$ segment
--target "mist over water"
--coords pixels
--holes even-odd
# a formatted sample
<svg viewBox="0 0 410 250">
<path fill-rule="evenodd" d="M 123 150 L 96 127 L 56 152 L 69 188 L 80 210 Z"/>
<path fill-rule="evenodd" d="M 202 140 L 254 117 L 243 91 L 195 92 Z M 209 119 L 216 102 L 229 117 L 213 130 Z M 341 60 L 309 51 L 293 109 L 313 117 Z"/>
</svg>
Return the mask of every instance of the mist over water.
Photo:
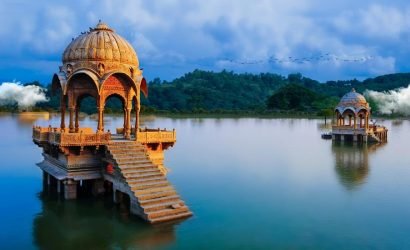
<svg viewBox="0 0 410 250">
<path fill-rule="evenodd" d="M 366 90 L 364 94 L 371 99 L 376 102 L 380 113 L 385 114 L 393 114 L 410 115 L 410 85 L 406 88 L 400 88 L 393 90 L 386 91 L 380 92 L 370 90 Z"/>
<path fill-rule="evenodd" d="M 29 85 L 25 86 L 18 82 L 3 82 L 0 86 L 0 105 L 12 105 L 17 104 L 19 108 L 26 108 L 34 106 L 37 102 L 44 102 L 48 101 L 48 100 L 45 94 L 45 90 L 39 86 L 33 85 Z"/>
</svg>

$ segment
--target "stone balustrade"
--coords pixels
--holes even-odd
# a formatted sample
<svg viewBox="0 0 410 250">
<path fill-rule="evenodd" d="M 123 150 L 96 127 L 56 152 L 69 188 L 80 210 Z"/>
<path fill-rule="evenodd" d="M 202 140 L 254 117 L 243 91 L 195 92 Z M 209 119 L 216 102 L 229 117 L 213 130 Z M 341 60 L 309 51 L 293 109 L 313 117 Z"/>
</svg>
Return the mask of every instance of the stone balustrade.
<svg viewBox="0 0 410 250">
<path fill-rule="evenodd" d="M 143 144 L 154 143 L 175 143 L 176 141 L 176 133 L 175 129 L 171 131 L 156 129 L 150 129 L 144 128 L 146 129 L 140 129 L 139 133 L 138 131 L 137 141 Z"/>
<path fill-rule="evenodd" d="M 111 135 L 109 132 L 103 133 L 95 133 L 88 128 L 81 129 L 79 132 L 75 133 L 62 132 L 60 128 L 42 127 L 33 127 L 33 140 L 38 143 L 49 143 L 54 145 L 65 146 L 82 146 L 103 145 L 108 143 L 111 139 Z"/>
</svg>

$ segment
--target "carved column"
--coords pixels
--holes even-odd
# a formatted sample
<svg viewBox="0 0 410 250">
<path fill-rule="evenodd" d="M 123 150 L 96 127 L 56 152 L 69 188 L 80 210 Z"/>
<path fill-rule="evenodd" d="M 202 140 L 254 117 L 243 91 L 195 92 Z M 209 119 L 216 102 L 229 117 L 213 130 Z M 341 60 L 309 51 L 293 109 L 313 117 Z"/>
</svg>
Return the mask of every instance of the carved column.
<svg viewBox="0 0 410 250">
<path fill-rule="evenodd" d="M 355 113 L 354 118 L 354 129 L 358 128 L 357 127 L 357 116 Z"/>
<path fill-rule="evenodd" d="M 66 109 L 65 96 L 62 94 L 61 93 L 60 104 L 61 120 L 60 127 L 63 132 L 65 129 L 65 111 Z"/>
<path fill-rule="evenodd" d="M 369 115 L 370 114 L 366 113 L 366 119 L 365 124 L 367 130 L 369 127 Z"/>
<path fill-rule="evenodd" d="M 74 115 L 75 108 L 74 106 L 70 106 L 69 109 L 69 132 L 72 133 L 75 131 L 74 128 L 74 121 L 73 123 Z"/>
<path fill-rule="evenodd" d="M 129 106 L 127 109 L 126 124 L 126 128 L 127 126 L 125 136 L 126 139 L 130 139 L 131 131 L 131 122 L 130 118 L 131 114 L 131 109 Z"/>
<path fill-rule="evenodd" d="M 104 108 L 100 106 L 100 107 L 97 108 L 98 112 L 98 123 L 97 132 L 101 132 L 102 133 L 104 129 L 103 120 L 103 116 Z"/>
<path fill-rule="evenodd" d="M 136 109 L 135 112 L 136 112 L 135 123 L 135 140 L 137 141 L 139 130 L 139 114 L 140 110 L 139 109 L 139 105 L 138 107 L 136 103 L 135 106 Z"/>
<path fill-rule="evenodd" d="M 78 133 L 79 131 L 79 107 L 78 105 L 75 109 L 75 132 Z"/>
<path fill-rule="evenodd" d="M 123 125 L 123 133 L 124 137 L 126 135 L 127 127 L 127 115 L 128 115 L 126 107 L 124 107 L 123 111 L 124 115 L 123 116 L 124 120 Z"/>
</svg>

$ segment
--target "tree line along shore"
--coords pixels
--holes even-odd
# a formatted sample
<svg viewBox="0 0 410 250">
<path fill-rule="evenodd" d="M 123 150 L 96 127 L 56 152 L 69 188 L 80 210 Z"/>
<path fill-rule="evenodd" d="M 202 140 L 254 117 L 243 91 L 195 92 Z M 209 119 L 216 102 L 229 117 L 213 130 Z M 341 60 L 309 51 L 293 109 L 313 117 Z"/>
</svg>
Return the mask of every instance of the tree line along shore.
<svg viewBox="0 0 410 250">
<path fill-rule="evenodd" d="M 350 80 L 321 82 L 305 77 L 298 73 L 283 76 L 278 74 L 268 73 L 253 74 L 247 73 L 236 73 L 224 70 L 219 72 L 195 70 L 171 81 L 162 81 L 158 77 L 149 82 L 149 98 L 141 97 L 141 114 L 190 115 L 205 115 L 284 116 L 332 116 L 334 108 L 343 95 L 355 88 L 357 92 L 362 93 L 366 90 L 385 91 L 408 86 L 410 82 L 410 73 L 400 73 L 380 76 L 360 81 L 356 79 Z M 51 84 L 46 85 L 36 81 L 23 84 L 27 85 L 37 85 L 45 87 L 45 93 L 49 101 L 37 103 L 34 107 L 29 108 L 30 111 L 44 111 L 55 112 L 59 110 L 59 95 L 51 95 Z M 120 100 L 114 97 L 108 100 L 105 113 L 123 113 L 122 104 Z M 95 99 L 88 97 L 81 102 L 81 112 L 89 114 L 96 113 Z M 16 104 L 0 105 L 0 112 L 16 112 L 23 111 Z M 373 114 L 378 115 L 379 108 L 374 100 L 368 98 Z M 392 116 L 401 116 L 396 113 Z"/>
</svg>

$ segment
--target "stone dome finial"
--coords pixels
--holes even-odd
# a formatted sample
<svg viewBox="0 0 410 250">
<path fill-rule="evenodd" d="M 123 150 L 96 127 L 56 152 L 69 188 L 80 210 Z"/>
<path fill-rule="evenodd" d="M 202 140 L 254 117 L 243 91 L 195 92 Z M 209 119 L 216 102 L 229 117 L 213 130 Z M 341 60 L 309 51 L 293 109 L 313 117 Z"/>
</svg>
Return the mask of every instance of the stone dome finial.
<svg viewBox="0 0 410 250">
<path fill-rule="evenodd" d="M 105 30 L 114 32 L 114 30 L 110 28 L 107 24 L 101 21 L 101 18 L 98 23 L 94 29 L 92 30 Z"/>
</svg>

